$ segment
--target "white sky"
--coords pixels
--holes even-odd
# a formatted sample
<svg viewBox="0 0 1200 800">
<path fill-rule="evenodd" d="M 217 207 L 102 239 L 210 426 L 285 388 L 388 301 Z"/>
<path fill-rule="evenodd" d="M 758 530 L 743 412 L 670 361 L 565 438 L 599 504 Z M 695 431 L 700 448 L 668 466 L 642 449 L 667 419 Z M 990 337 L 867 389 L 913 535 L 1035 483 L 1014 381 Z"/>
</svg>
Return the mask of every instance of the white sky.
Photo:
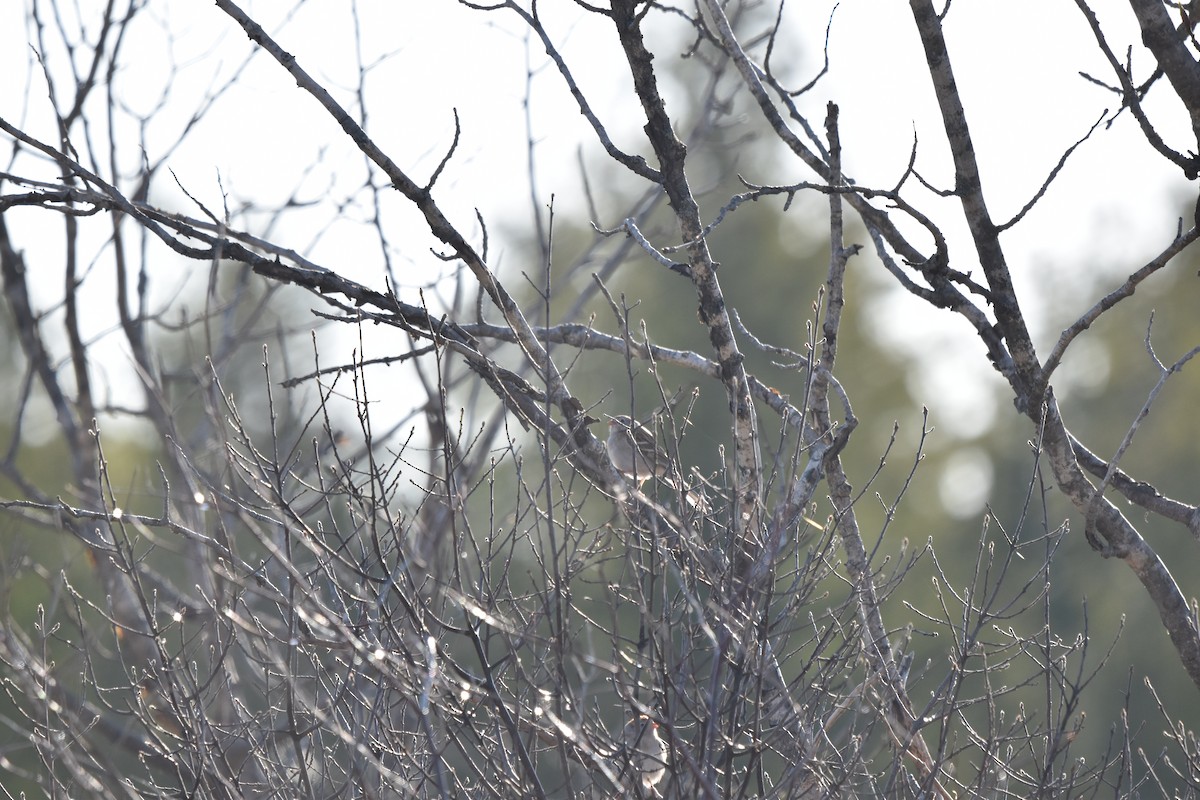
<svg viewBox="0 0 1200 800">
<path fill-rule="evenodd" d="M 602 151 L 552 66 L 513 13 L 477 13 L 448 0 L 361 1 L 363 61 L 377 64 L 367 79 L 368 130 L 381 147 L 417 181 L 425 180 L 450 145 L 456 108 L 463 127 L 461 144 L 435 195 L 451 219 L 472 232 L 475 207 L 486 217 L 494 240 L 505 227 L 529 228 L 524 104 L 527 63 L 533 67 L 531 116 L 537 143 L 539 196 L 557 195 L 559 215 L 581 212 L 576 149 L 595 161 Z M 1067 0 L 955 0 L 947 22 L 949 48 L 980 159 L 993 217 L 1006 220 L 1034 193 L 1065 148 L 1081 137 L 1115 98 L 1078 77 L 1079 70 L 1112 81 L 1076 4 Z M 332 204 L 363 183 L 363 162 L 320 108 L 269 57 L 259 54 L 169 163 L 181 182 L 212 209 L 221 207 L 219 178 L 232 201 L 280 202 L 299 187 L 299 197 L 326 203 L 276 233 L 277 240 L 303 243 L 314 260 L 379 289 L 384 287 L 378 248 L 362 246 L 364 208 L 343 208 L 337 226 L 323 228 Z M 1003 238 L 1014 274 L 1043 350 L 1057 337 L 1057 328 L 1041 324 L 1046 314 L 1082 312 L 1121 273 L 1134 269 L 1170 242 L 1180 199 L 1193 192 L 1172 165 L 1150 150 L 1128 113 L 1079 149 L 1035 213 Z M 840 105 L 846 171 L 861 184 L 890 187 L 903 172 L 915 130 L 920 140 L 918 167 L 926 178 L 946 187 L 950 176 L 946 146 L 916 31 L 906 4 L 881 0 L 843 0 L 836 13 L 830 45 L 831 74 L 800 103 L 818 128 L 830 98 Z M 126 42 L 121 101 L 134 111 L 149 113 L 170 81 L 167 107 L 155 114 L 147 130 L 151 151 L 170 142 L 204 93 L 239 69 L 251 47 L 243 33 L 212 4 L 183 0 L 151 0 Z M 995 379 L 964 324 L 947 313 L 931 323 L 924 305 L 898 292 L 878 314 L 880 337 L 905 353 L 938 343 L 939 361 L 913 376 L 917 396 L 936 396 L 949 432 L 969 437 L 985 428 L 995 410 L 984 383 Z M 544 17 L 582 88 L 622 149 L 649 153 L 640 130 L 645 118 L 629 98 L 630 81 L 609 25 L 564 0 L 540 3 Z M 345 0 L 310 0 L 281 28 L 283 2 L 247 3 L 243 6 L 348 107 L 358 78 L 353 25 Z M 22 2 L 0 5 L 0 115 L 50 142 L 54 136 L 39 65 L 31 56 Z M 832 2 L 792 0 L 785 13 L 787 36 L 776 54 L 777 64 L 801 55 L 794 77 L 808 79 L 818 64 Z M 427 252 L 432 243 L 415 214 L 394 200 L 392 220 L 401 274 L 420 286 L 445 267 Z M 1151 67 L 1126 4 L 1104 0 L 1094 4 L 1119 55 L 1132 43 L 1136 75 L 1143 79 Z M 949 232 L 955 268 L 969 269 L 974 255 L 951 201 L 917 191 L 912 197 Z M 60 223 L 53 215 L 24 212 L 18 238 L 33 260 L 52 258 Z M 1186 152 L 1190 133 L 1183 110 L 1156 88 L 1147 105 L 1167 143 Z M 162 179 L 155 199 L 195 214 L 180 193 Z M 811 178 L 796 164 L 785 164 L 779 182 Z M 1063 290 L 1050 298 L 1032 289 L 1047 278 Z M 659 64 L 677 57 L 677 48 L 659 41 Z M 57 278 L 44 288 L 47 300 L 58 288 Z M 52 49 L 52 70 L 62 50 Z"/>
</svg>

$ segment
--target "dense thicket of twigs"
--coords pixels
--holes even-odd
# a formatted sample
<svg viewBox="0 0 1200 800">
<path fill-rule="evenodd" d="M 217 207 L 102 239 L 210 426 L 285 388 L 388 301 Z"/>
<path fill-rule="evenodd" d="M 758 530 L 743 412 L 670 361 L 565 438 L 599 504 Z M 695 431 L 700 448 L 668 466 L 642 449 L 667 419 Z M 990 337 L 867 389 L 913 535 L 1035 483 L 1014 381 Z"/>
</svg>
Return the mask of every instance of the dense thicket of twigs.
<svg viewBox="0 0 1200 800">
<path fill-rule="evenodd" d="M 1023 219 L 992 219 L 943 33 L 948 7 L 909 3 L 953 158 L 952 192 L 974 248 L 953 254 L 939 221 L 909 198 L 924 181 L 911 168 L 895 187 L 854 184 L 842 174 L 838 105 L 810 121 L 772 68 L 781 31 L 773 10 L 711 0 L 675 6 L 626 0 L 578 8 L 604 19 L 645 117 L 645 158 L 615 144 L 532 2 L 465 3 L 479 14 L 519 19 L 550 58 L 613 163 L 640 181 L 645 193 L 615 229 L 597 231 L 580 264 L 608 262 L 575 303 L 545 274 L 533 305 L 489 261 L 485 225 L 443 213 L 442 165 L 422 181 L 369 136 L 349 93 L 319 79 L 231 0 L 216 0 L 227 24 L 290 78 L 298 105 L 316 100 L 370 165 L 364 207 L 393 192 L 418 213 L 456 273 L 458 295 L 444 302 L 354 280 L 306 257 L 301 244 L 255 234 L 235 210 L 161 208 L 149 200 L 169 175 L 175 146 L 144 147 L 126 169 L 139 144 L 108 135 L 136 54 L 123 50 L 124 32 L 156 2 L 114 2 L 75 29 L 66 3 L 30 2 L 29 44 L 47 66 L 30 115 L 0 108 L 0 132 L 11 154 L 0 178 L 0 254 L 6 319 L 15 347 L 2 470 L 6 529 L 37 529 L 43 546 L 6 557 L 0 637 L 5 723 L 23 746 L 3 756 L 0 770 L 58 797 L 580 797 L 1069 796 L 1197 785 L 1200 755 L 1181 728 L 1170 763 L 1140 760 L 1127 730 L 1105 752 L 1077 753 L 1080 697 L 1104 658 L 1083 630 L 1060 635 L 1048 625 L 1050 565 L 1067 530 L 981 530 L 970 575 L 945 576 L 932 548 L 879 552 L 880 531 L 864 532 L 841 457 L 859 422 L 837 374 L 847 263 L 867 256 L 845 238 L 849 223 L 866 231 L 877 261 L 932 312 L 962 316 L 1029 421 L 1030 458 L 1074 506 L 1095 556 L 1125 560 L 1150 597 L 1186 671 L 1200 688 L 1200 635 L 1193 607 L 1118 500 L 1200 536 L 1200 509 L 1120 469 L 1121 450 L 1105 461 L 1074 436 L 1053 394 L 1056 367 L 1078 336 L 1198 237 L 1189 226 L 1067 330 L 1049 353 L 1036 352 L 999 236 Z M 801 193 L 828 200 L 828 270 L 807 342 L 761 343 L 732 316 L 708 239 L 750 200 Z M 619 354 L 635 373 L 673 364 L 727 402 L 726 464 L 709 476 L 674 467 L 671 481 L 630 481 L 608 459 L 597 401 L 573 391 L 573 373 L 600 351 Z M 1156 150 L 1194 178 L 1200 143 L 1164 141 L 1141 106 L 1148 90 L 1175 93 L 1200 131 L 1200 75 L 1190 7 L 1130 0 L 1154 69 L 1134 75 L 1081 0 L 1081 17 L 1113 64 L 1106 82 Z M 700 203 L 689 172 L 689 148 L 707 140 L 733 101 L 751 108 L 808 178 L 794 185 L 745 185 L 742 193 Z M 649 254 L 677 291 L 677 306 L 639 314 L 697 312 L 709 350 L 679 351 L 649 341 L 605 282 L 626 261 Z M 685 126 L 664 104 L 650 23 L 666 20 L 690 32 L 700 115 Z M 383 361 L 297 350 L 295 333 L 320 324 L 402 332 L 409 348 Z M 110 402 L 97 379 L 109 366 L 79 318 L 96 304 L 115 309 L 115 337 L 140 386 L 136 408 Z M 148 501 L 130 502 L 109 469 L 107 429 L 132 418 L 156 466 Z M 66 275 L 51 298 L 21 240 L 30 214 L 58 217 Z M 209 276 L 202 311 L 149 299 L 151 264 L 170 257 Z M 385 365 L 412 370 L 417 414 L 381 431 L 371 376 Z M 650 423 L 673 461 L 690 412 L 671 385 L 629 411 L 660 410 Z M 936 603 L 920 610 L 887 601 L 920 559 L 938 573 Z M 52 471 L 25 458 L 33 425 L 52 418 L 63 459 Z M 622 730 L 647 718 L 667 745 L 650 764 Z M 914 625 L 939 635 L 940 659 L 914 664 L 907 636 Z M 745 348 L 766 346 L 782 366 L 772 376 L 748 372 Z M 307 290 L 314 314 L 280 311 L 282 286 Z M 49 560 L 54 553 L 87 553 L 86 580 Z M 667 211 L 671 236 L 652 242 L 644 222 Z M 369 231 L 379 253 L 393 246 L 378 215 Z M 1037 687 L 1040 709 L 1008 702 L 1012 693 Z M 580 316 L 586 300 L 612 309 L 605 321 Z M 234 146 L 262 147 L 248 126 Z M 1161 369 L 1165 382 L 1194 351 Z M 115 294 L 92 288 L 103 271 Z"/>
</svg>

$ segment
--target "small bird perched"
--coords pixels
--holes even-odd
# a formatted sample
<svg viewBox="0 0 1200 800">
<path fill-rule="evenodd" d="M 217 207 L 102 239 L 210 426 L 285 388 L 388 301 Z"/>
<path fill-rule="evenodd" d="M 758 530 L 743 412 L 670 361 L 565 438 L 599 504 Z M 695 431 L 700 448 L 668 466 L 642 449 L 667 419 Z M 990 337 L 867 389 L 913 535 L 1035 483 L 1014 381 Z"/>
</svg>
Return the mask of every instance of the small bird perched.
<svg viewBox="0 0 1200 800">
<path fill-rule="evenodd" d="M 670 465 L 670 458 L 657 444 L 655 435 L 651 429 L 625 415 L 620 415 L 609 419 L 609 436 L 606 444 L 609 456 L 618 471 L 636 480 L 639 484 L 651 476 L 662 476 L 666 474 Z"/>
<path fill-rule="evenodd" d="M 625 751 L 632 769 L 639 775 L 643 789 L 658 794 L 654 787 L 666 776 L 669 747 L 659 734 L 657 723 L 641 714 L 638 718 L 629 721 L 624 728 L 624 739 Z"/>
<path fill-rule="evenodd" d="M 636 481 L 639 487 L 648 477 L 660 477 L 668 486 L 684 492 L 684 500 L 689 509 L 706 515 L 710 509 L 707 499 L 701 489 L 688 490 L 683 485 L 678 472 L 668 454 L 658 445 L 653 430 L 623 414 L 609 419 L 609 436 L 605 444 L 610 458 L 616 470 Z"/>
</svg>

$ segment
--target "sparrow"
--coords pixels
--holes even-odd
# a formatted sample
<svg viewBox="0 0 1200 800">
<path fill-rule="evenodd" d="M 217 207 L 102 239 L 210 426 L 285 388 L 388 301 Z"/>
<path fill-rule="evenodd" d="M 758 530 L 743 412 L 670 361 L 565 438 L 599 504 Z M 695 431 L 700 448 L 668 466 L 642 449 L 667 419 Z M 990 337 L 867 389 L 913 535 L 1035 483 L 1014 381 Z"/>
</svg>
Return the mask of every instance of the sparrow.
<svg viewBox="0 0 1200 800">
<path fill-rule="evenodd" d="M 708 515 L 710 508 L 707 499 L 699 488 L 689 490 L 684 487 L 668 454 L 658 445 L 653 431 L 647 426 L 633 420 L 628 415 L 619 415 L 609 419 L 609 436 L 606 442 L 607 451 L 614 466 L 619 472 L 635 480 L 639 487 L 649 477 L 659 477 L 671 488 L 684 490 L 684 501 L 689 510 Z"/>
<path fill-rule="evenodd" d="M 609 419 L 609 436 L 606 444 L 609 456 L 618 471 L 636 480 L 639 484 L 649 477 L 666 475 L 670 464 L 670 458 L 657 443 L 655 435 L 651 429 L 625 415 L 620 415 Z"/>
<path fill-rule="evenodd" d="M 625 752 L 632 770 L 639 775 L 643 789 L 657 794 L 655 787 L 666 775 L 669 749 L 666 743 L 660 736 L 657 723 L 643 715 L 626 723 L 623 733 Z"/>
</svg>

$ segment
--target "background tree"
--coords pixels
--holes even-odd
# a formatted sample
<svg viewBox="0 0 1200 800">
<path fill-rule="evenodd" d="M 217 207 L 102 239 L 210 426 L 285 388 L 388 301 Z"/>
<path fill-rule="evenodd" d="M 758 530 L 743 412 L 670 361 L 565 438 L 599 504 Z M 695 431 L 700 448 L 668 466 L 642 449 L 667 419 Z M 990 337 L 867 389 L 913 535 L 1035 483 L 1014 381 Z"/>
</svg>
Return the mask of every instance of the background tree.
<svg viewBox="0 0 1200 800">
<path fill-rule="evenodd" d="M 1191 557 L 1200 522 L 1194 501 L 1196 353 L 1192 224 L 1173 217 L 1142 255 L 1089 270 L 1029 277 L 1008 248 L 1069 184 L 1078 153 L 1132 158 L 1110 132 L 1133 128 L 1185 186 L 1197 176 L 1200 87 L 1192 7 L 1131 0 L 1134 28 L 1080 3 L 1072 23 L 1110 72 L 1078 78 L 1114 105 L 1038 176 L 1010 214 L 997 211 L 968 110 L 987 103 L 958 86 L 952 61 L 959 10 L 914 0 L 896 44 L 923 59 L 939 125 L 903 142 L 909 157 L 885 176 L 852 172 L 861 111 L 815 97 L 839 72 L 805 74 L 790 10 L 752 3 L 446 4 L 390 12 L 467 47 L 478 30 L 527 59 L 525 108 L 546 75 L 573 105 L 603 163 L 582 156 L 570 175 L 541 151 L 531 110 L 526 123 L 529 214 L 506 216 L 500 236 L 475 195 L 490 166 L 462 153 L 475 125 L 511 162 L 515 132 L 486 123 L 499 94 L 466 96 L 451 128 L 404 105 L 406 83 L 437 79 L 436 70 L 377 79 L 398 55 L 371 44 L 387 24 L 352 4 L 317 38 L 291 35 L 293 18 L 221 1 L 187 19 L 218 31 L 212 47 L 189 49 L 164 5 L 131 2 L 90 12 L 37 1 L 25 7 L 24 105 L 0 108 L 0 130 L 12 149 L 0 187 L 0 251 L 9 384 L 0 504 L 5 510 L 0 659 L 5 666 L 6 790 L 78 797 L 457 796 L 470 792 L 499 797 L 982 796 L 1196 791 L 1199 765 L 1186 701 L 1200 686 L 1200 632 L 1188 590 L 1167 567 Z M 950 319 L 995 380 L 982 390 L 968 371 L 950 385 L 998 406 L 988 426 L 940 425 L 949 403 L 921 380 L 956 356 L 936 350 L 929 321 Z M 645 421 L 672 465 L 664 481 L 617 472 L 604 446 L 609 416 Z M 282 176 L 261 196 L 194 167 L 207 142 L 229 134 Z M 380 103 L 441 136 L 436 153 L 398 153 Z M 311 156 L 299 164 L 276 160 L 285 137 Z M 543 170 L 572 192 L 544 195 Z M 827 46 L 839 29 L 837 16 L 821 21 Z M 1020 152 L 1000 167 L 1029 174 Z M 1141 623 L 1121 641 L 1122 613 Z M 1192 133 L 1167 122 L 1183 108 Z M 1143 192 L 1173 193 L 1145 175 Z"/>
</svg>

